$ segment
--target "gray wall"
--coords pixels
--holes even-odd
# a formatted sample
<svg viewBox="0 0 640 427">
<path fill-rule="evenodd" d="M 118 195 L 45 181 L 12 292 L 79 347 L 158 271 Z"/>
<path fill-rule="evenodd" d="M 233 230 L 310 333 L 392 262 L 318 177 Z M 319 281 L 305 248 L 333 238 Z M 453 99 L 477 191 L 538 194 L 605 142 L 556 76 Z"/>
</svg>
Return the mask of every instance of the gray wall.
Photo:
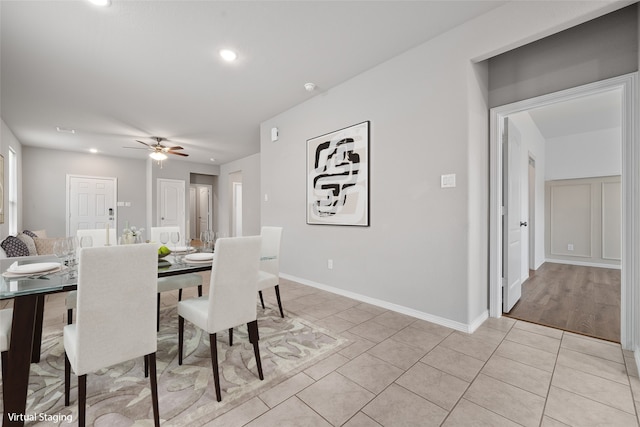
<svg viewBox="0 0 640 427">
<path fill-rule="evenodd" d="M 46 229 L 49 236 L 62 236 L 66 234 L 65 226 L 66 202 L 66 175 L 71 174 L 91 176 L 114 177 L 118 179 L 118 201 L 132 202 L 130 207 L 116 207 L 118 222 L 117 229 L 119 234 L 127 221 L 132 225 L 143 227 L 148 231 L 155 222 L 157 195 L 157 178 L 167 178 L 184 180 L 187 189 L 190 182 L 192 172 L 207 175 L 216 175 L 219 170 L 219 166 L 179 161 L 165 161 L 162 168 L 150 160 L 139 160 L 24 146 L 23 151 L 23 198 L 22 228 L 31 229 Z M 185 195 L 188 213 L 188 190 Z"/>
<path fill-rule="evenodd" d="M 473 329 L 488 313 L 488 75 L 486 63 L 473 64 L 474 58 L 486 58 L 541 35 L 547 35 L 594 16 L 607 5 L 591 2 L 510 2 L 313 98 L 261 124 L 262 224 L 281 224 L 285 229 L 282 245 L 281 272 L 310 284 L 329 287 L 341 293 L 379 302 L 417 316 L 452 326 Z M 371 120 L 370 171 L 370 227 L 310 226 L 305 222 L 306 140 L 366 120 Z M 457 174 L 457 188 L 440 189 L 440 175 Z M 280 139 L 274 144 L 270 139 L 271 127 L 279 127 Z M 334 269 L 327 269 L 327 259 L 334 259 Z"/>
<path fill-rule="evenodd" d="M 638 70 L 638 33 L 637 22 L 638 4 L 628 7 L 494 57 L 489 60 L 489 107 L 499 106 L 526 99 L 633 72 Z"/>
<path fill-rule="evenodd" d="M 49 237 L 66 235 L 65 217 L 66 213 L 66 175 L 71 174 L 100 177 L 114 177 L 118 179 L 118 201 L 131 201 L 131 207 L 117 207 L 118 221 L 117 230 L 121 230 L 126 222 L 144 228 L 146 223 L 145 161 L 63 151 L 24 146 L 22 163 L 23 167 L 23 229 L 46 229 Z"/>
</svg>

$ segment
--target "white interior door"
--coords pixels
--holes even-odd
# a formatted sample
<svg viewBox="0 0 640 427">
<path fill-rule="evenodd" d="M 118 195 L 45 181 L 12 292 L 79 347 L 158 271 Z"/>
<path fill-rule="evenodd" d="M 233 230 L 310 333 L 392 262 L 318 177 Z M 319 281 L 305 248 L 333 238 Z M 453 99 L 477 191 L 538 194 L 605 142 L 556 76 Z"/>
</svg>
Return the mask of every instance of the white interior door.
<svg viewBox="0 0 640 427">
<path fill-rule="evenodd" d="M 199 186 L 197 190 L 198 196 L 198 230 L 199 232 L 207 230 L 212 229 L 211 224 L 210 218 L 211 216 L 210 212 L 211 206 L 211 188 L 206 186 Z"/>
<path fill-rule="evenodd" d="M 521 228 L 521 138 L 519 133 L 509 120 L 505 117 L 503 132 L 503 148 L 504 170 L 503 181 L 504 185 L 503 192 L 504 211 L 503 224 L 503 257 L 503 312 L 509 312 L 520 298 L 522 282 L 521 275 L 521 266 L 522 256 L 521 247 L 522 243 Z"/>
<path fill-rule="evenodd" d="M 67 207 L 68 211 L 67 220 L 67 235 L 75 235 L 78 229 L 104 229 L 108 224 L 112 229 L 115 225 L 115 221 L 117 193 L 117 179 L 115 178 L 81 176 L 67 175 Z"/>
<path fill-rule="evenodd" d="M 180 180 L 158 179 L 158 216 L 157 226 L 178 226 L 180 229 L 181 240 L 185 242 L 185 202 L 185 181 Z"/>
</svg>

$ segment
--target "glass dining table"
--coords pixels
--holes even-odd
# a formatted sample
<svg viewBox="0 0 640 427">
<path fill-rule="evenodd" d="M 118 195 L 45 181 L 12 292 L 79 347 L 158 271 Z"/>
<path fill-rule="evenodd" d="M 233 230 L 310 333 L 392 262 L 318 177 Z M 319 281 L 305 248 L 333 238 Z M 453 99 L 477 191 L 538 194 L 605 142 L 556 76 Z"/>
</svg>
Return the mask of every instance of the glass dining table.
<svg viewBox="0 0 640 427">
<path fill-rule="evenodd" d="M 21 277 L 6 277 L 0 274 L 0 300 L 13 299 L 13 314 L 6 377 L 2 378 L 3 386 L 3 426 L 23 426 L 27 399 L 30 364 L 40 362 L 40 357 L 44 303 L 46 295 L 62 292 L 77 290 L 77 276 L 74 269 L 65 267 L 59 271 L 48 274 L 37 274 Z M 170 255 L 158 263 L 158 277 L 164 277 L 211 270 L 212 262 L 191 263 L 176 259 Z M 49 262 L 59 262 L 58 258 L 53 257 L 45 257 L 19 262 L 23 264 Z M 0 271 L 4 272 L 16 261 L 9 258 L 0 260 Z"/>
</svg>

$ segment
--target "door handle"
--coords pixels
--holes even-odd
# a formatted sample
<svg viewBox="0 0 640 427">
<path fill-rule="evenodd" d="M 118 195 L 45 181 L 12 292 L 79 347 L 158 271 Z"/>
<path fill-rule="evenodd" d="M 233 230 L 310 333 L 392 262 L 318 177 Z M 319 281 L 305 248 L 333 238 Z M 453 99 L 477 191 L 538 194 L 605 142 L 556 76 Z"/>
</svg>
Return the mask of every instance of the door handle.
<svg viewBox="0 0 640 427">
<path fill-rule="evenodd" d="M 520 226 L 525 226 L 526 227 L 527 226 L 527 222 L 520 222 Z"/>
</svg>

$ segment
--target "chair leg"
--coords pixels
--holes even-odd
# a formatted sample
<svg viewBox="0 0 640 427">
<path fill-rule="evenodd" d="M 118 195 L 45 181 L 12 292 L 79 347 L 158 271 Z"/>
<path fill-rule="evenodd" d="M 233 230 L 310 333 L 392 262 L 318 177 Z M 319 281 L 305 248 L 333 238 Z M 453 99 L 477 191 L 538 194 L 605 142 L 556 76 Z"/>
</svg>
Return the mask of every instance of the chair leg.
<svg viewBox="0 0 640 427">
<path fill-rule="evenodd" d="M 277 300 L 278 305 L 280 313 L 282 318 L 284 318 L 284 316 L 281 299 L 280 294 L 279 285 L 277 285 L 276 284 L 275 289 Z"/>
<path fill-rule="evenodd" d="M 229 328 L 229 346 L 232 346 L 233 344 L 233 328 Z"/>
<path fill-rule="evenodd" d="M 160 293 L 157 293 L 157 331 L 159 331 L 160 325 L 160 306 L 161 300 Z"/>
<path fill-rule="evenodd" d="M 179 365 L 182 365 L 183 357 L 183 346 L 184 324 L 184 318 L 181 316 L 179 316 L 178 333 L 178 361 Z"/>
<path fill-rule="evenodd" d="M 69 406 L 70 402 L 70 362 L 66 353 L 65 351 L 65 402 L 65 406 Z"/>
<path fill-rule="evenodd" d="M 181 301 L 182 299 L 182 289 L 179 289 L 178 300 Z"/>
<path fill-rule="evenodd" d="M 73 313 L 73 309 L 68 309 L 67 312 L 67 323 L 68 325 L 72 324 Z"/>
<path fill-rule="evenodd" d="M 264 378 L 262 368 L 260 355 L 258 343 L 259 339 L 259 336 L 257 320 L 247 323 L 248 332 L 250 341 L 253 345 L 259 377 L 262 381 Z"/>
<path fill-rule="evenodd" d="M 149 361 L 150 375 L 150 382 L 152 397 L 152 403 L 154 415 L 154 426 L 159 427 L 160 425 L 159 411 L 158 398 L 157 379 L 156 364 L 156 354 L 155 352 L 145 356 L 145 361 Z"/>
<path fill-rule="evenodd" d="M 259 292 L 259 296 L 261 303 L 263 309 L 265 309 L 265 303 L 264 305 L 263 295 L 261 290 L 257 291 Z"/>
<path fill-rule="evenodd" d="M 202 285 L 198 285 L 198 297 L 202 297 L 203 292 L 202 289 Z"/>
<path fill-rule="evenodd" d="M 78 427 L 84 427 L 86 423 L 86 386 L 87 374 L 78 376 L 78 408 L 79 412 Z"/>
<path fill-rule="evenodd" d="M 210 343 L 212 366 L 214 379 L 214 383 L 217 401 L 220 402 L 221 398 L 220 383 L 218 365 L 217 348 L 216 333 L 209 335 L 210 339 Z"/>
<path fill-rule="evenodd" d="M 146 355 L 144 357 L 144 374 L 145 378 L 149 377 L 149 357 L 150 356 Z"/>
</svg>

